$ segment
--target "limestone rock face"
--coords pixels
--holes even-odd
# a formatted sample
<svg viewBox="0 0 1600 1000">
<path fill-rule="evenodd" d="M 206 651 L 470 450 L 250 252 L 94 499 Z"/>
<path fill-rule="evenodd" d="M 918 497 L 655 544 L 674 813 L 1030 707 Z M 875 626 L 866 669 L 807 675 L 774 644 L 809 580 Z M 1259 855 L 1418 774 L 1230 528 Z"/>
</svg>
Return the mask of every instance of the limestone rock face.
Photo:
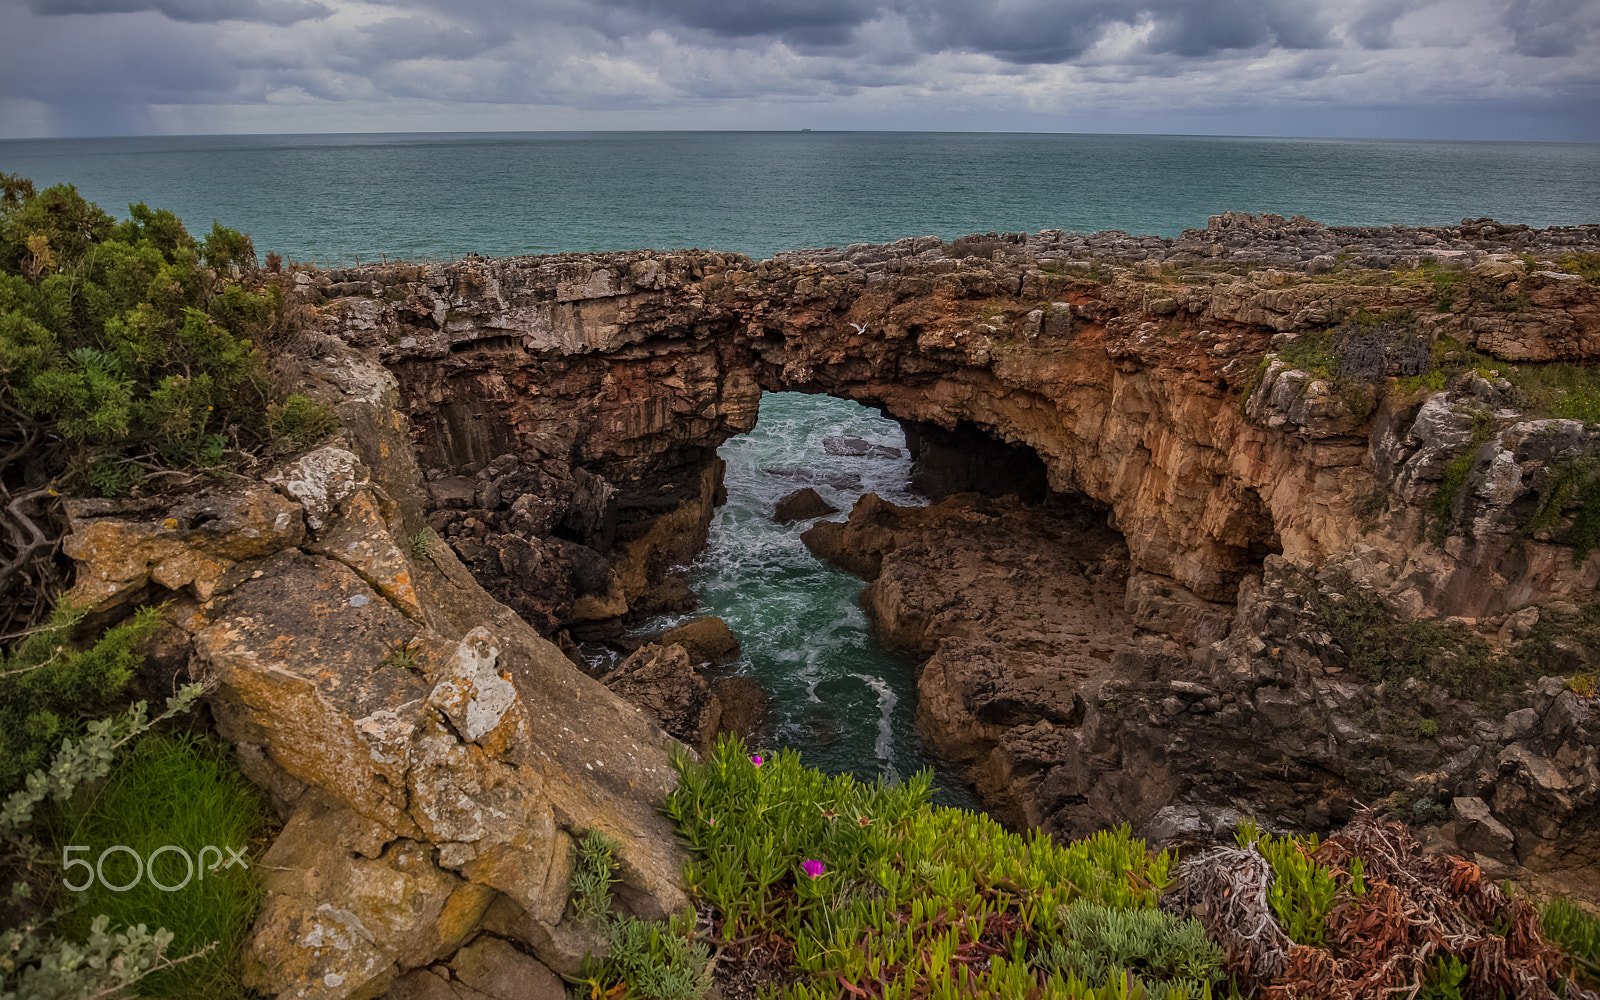
<svg viewBox="0 0 1600 1000">
<path fill-rule="evenodd" d="M 516 918 L 496 926 L 548 965 L 574 970 L 593 942 L 563 924 L 575 837 L 597 827 L 623 842 L 621 896 L 638 915 L 656 919 L 686 903 L 677 882 L 681 858 L 657 806 L 671 784 L 670 742 L 653 721 L 582 673 L 520 617 L 485 593 L 450 549 L 422 531 L 427 503 L 391 375 L 332 343 L 322 357 L 307 361 L 301 383 L 336 409 L 342 438 L 269 472 L 264 483 L 239 481 L 182 500 L 76 504 L 66 550 L 80 561 L 80 593 L 106 610 L 151 587 L 175 590 L 174 623 L 189 637 L 189 672 L 210 684 L 208 698 L 220 732 L 236 745 L 244 772 L 266 785 L 287 823 L 264 859 L 266 900 L 250 936 L 246 965 L 250 987 L 283 998 L 373 998 L 397 983 L 416 985 L 429 964 L 450 957 L 484 925 L 497 902 Z M 495 968 L 521 966 L 497 951 L 478 984 L 501 983 Z"/>
<path fill-rule="evenodd" d="M 64 502 L 70 531 L 63 543 L 63 552 L 79 563 L 93 568 L 91 572 L 79 571 L 76 593 L 80 599 L 102 606 L 116 605 L 152 582 L 169 591 L 183 590 L 202 602 L 236 581 L 238 563 L 297 546 L 307 534 L 302 508 L 263 484 L 250 484 L 233 490 L 209 489 L 175 503 L 69 498 Z"/>
<path fill-rule="evenodd" d="M 1558 256 L 1600 245 L 1600 228 L 1534 230 L 1489 223 L 1419 229 L 1334 227 L 1270 219 L 1187 231 L 1177 239 L 1049 231 L 796 252 L 762 262 L 711 252 L 573 255 L 350 270 L 322 316 L 322 330 L 379 358 L 395 372 L 425 465 L 437 472 L 448 537 L 497 595 L 559 593 L 538 610 L 562 622 L 662 609 L 649 595 L 698 547 L 717 488 L 704 481 L 721 441 L 752 427 L 761 390 L 822 392 L 871 404 L 906 424 L 921 474 L 951 487 L 1079 493 L 1107 506 L 1129 548 L 1131 570 L 1171 579 L 1204 602 L 1233 603 L 1237 586 L 1271 552 L 1304 566 L 1345 557 L 1364 544 L 1394 573 L 1363 579 L 1421 613 L 1481 617 L 1597 582 L 1599 562 L 1561 572 L 1558 558 L 1519 559 L 1500 524 L 1479 544 L 1418 544 L 1415 531 L 1451 457 L 1445 415 L 1379 399 L 1372 389 L 1324 378 L 1261 355 L 1359 316 L 1410 311 L 1428 341 L 1445 336 L 1511 360 L 1585 359 L 1600 351 L 1600 288 L 1547 267 L 1530 272 L 1520 254 Z M 555 463 L 602 483 L 617 550 L 576 526 L 545 528 L 581 507 L 574 485 L 504 486 L 508 456 L 525 468 Z M 1522 477 L 1502 458 L 1475 470 L 1457 528 L 1478 527 L 1480 500 L 1518 513 L 1537 491 L 1542 460 L 1518 459 Z M 619 585 L 566 597 L 546 530 L 594 549 L 615 569 Z M 1391 271 L 1429 260 L 1463 268 L 1453 303 Z M 936 466 L 956 444 L 978 440 L 995 449 L 980 476 Z M 1377 269 L 1360 283 L 1312 273 L 1321 257 Z M 1353 508 L 1402 492 L 1370 527 Z M 841 437 L 826 446 L 842 453 L 871 452 L 873 444 Z M 1494 410 L 1478 386 L 1451 390 L 1471 396 Z M 1256 268 L 1244 276 L 1218 271 L 1216 264 Z M 532 492 L 519 522 L 509 508 Z M 475 483 L 468 501 L 458 478 Z"/>
</svg>

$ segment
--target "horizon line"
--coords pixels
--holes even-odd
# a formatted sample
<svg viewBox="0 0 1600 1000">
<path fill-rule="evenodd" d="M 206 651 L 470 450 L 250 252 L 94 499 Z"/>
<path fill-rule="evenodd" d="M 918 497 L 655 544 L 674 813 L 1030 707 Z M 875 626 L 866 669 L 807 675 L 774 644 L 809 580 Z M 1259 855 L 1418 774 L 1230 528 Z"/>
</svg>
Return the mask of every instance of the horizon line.
<svg viewBox="0 0 1600 1000">
<path fill-rule="evenodd" d="M 1100 132 L 1067 130 L 1061 131 L 1010 129 L 827 129 L 807 128 L 761 129 L 715 128 L 611 129 L 548 129 L 404 130 L 280 132 L 161 132 L 103 135 L 98 134 L 0 137 L 0 143 L 158 139 L 309 138 L 412 136 L 566 136 L 702 134 L 809 135 L 981 135 L 1212 139 L 1268 139 L 1308 141 L 1435 142 L 1567 145 L 1600 145 L 1600 140 L 1485 138 L 1433 136 L 1377 136 L 1202 132 Z"/>
</svg>

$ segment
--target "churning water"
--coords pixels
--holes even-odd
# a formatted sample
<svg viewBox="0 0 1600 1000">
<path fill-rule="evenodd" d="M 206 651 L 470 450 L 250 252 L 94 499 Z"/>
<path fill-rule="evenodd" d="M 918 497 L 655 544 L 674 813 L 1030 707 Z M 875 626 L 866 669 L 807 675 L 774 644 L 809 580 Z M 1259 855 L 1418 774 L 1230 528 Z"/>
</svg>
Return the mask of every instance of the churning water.
<svg viewBox="0 0 1600 1000">
<path fill-rule="evenodd" d="M 713 519 L 708 547 L 691 567 L 691 584 L 703 601 L 702 613 L 721 616 L 744 644 L 737 672 L 758 681 L 772 696 L 771 744 L 799 749 L 807 762 L 831 772 L 850 772 L 862 777 L 904 778 L 924 767 L 934 767 L 945 804 L 973 805 L 961 779 L 930 754 L 913 725 L 916 704 L 914 660 L 888 652 L 871 637 L 867 621 L 856 602 L 864 581 L 811 556 L 799 537 L 814 521 L 777 524 L 772 517 L 778 500 L 809 485 L 844 515 L 859 496 L 870 491 L 902 506 L 927 503 L 909 489 L 911 463 L 899 424 L 848 400 L 794 393 L 767 393 L 762 399 L 758 424 L 752 432 L 729 440 L 719 451 L 726 462 L 727 501 Z M 652 630 L 687 619 L 664 619 L 651 623 Z"/>
</svg>

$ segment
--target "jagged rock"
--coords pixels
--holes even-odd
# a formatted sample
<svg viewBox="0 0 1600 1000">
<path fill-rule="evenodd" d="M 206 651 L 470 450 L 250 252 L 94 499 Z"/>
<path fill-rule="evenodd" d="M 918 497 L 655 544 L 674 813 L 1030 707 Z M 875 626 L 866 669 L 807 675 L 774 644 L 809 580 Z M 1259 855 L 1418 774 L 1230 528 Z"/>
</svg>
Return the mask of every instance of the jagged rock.
<svg viewBox="0 0 1600 1000">
<path fill-rule="evenodd" d="M 1476 797 L 1457 797 L 1452 801 L 1451 810 L 1456 826 L 1456 842 L 1462 849 L 1485 855 L 1500 861 L 1514 860 L 1515 835 L 1495 818 L 1487 803 Z"/>
<path fill-rule="evenodd" d="M 243 962 L 244 984 L 283 999 L 376 997 L 394 981 L 398 970 L 423 965 L 450 952 L 472 929 L 492 895 L 431 863 L 431 845 L 407 838 L 394 839 L 380 826 L 313 793 L 302 797 L 285 827 L 261 861 L 266 902 L 256 921 Z M 439 920 L 451 908 L 454 920 Z"/>
<path fill-rule="evenodd" d="M 173 506 L 150 502 L 84 507 L 73 526 L 82 579 L 103 581 L 101 613 L 135 588 L 184 587 L 171 620 L 192 638 L 191 669 L 213 683 L 208 700 L 220 731 L 238 745 L 241 768 L 267 786 L 287 822 L 266 856 L 265 904 L 250 934 L 246 966 L 251 987 L 281 997 L 372 997 L 409 970 L 445 956 L 487 921 L 496 901 L 516 916 L 496 925 L 550 965 L 573 970 L 595 942 L 563 924 L 575 837 L 599 827 L 620 838 L 623 881 L 616 888 L 625 909 L 654 920 L 682 907 L 681 856 L 657 807 L 671 780 L 670 745 L 654 723 L 573 667 L 560 651 L 481 589 L 447 545 L 413 543 L 426 508 L 393 377 L 333 344 L 305 364 L 304 389 L 336 408 L 343 438 L 271 475 L 281 490 L 239 480 Z M 199 556 L 226 566 L 197 575 L 162 568 L 167 562 Z"/>
<path fill-rule="evenodd" d="M 773 520 L 779 523 L 787 524 L 797 520 L 809 520 L 834 513 L 838 510 L 821 497 L 813 487 L 805 487 L 780 499 L 775 506 Z"/>
<path fill-rule="evenodd" d="M 900 449 L 890 446 L 873 444 L 858 437 L 850 435 L 836 435 L 825 438 L 823 442 L 824 451 L 831 455 L 856 457 L 885 458 L 891 459 L 900 457 L 903 453 Z"/>
<path fill-rule="evenodd" d="M 739 637 L 730 629 L 722 618 L 712 616 L 693 621 L 665 631 L 656 640 L 659 644 L 666 645 L 678 644 L 684 648 L 691 662 L 699 664 L 721 665 L 731 663 L 739 658 L 741 647 Z"/>
<path fill-rule="evenodd" d="M 651 643 L 634 652 L 617 668 L 602 678 L 602 683 L 643 710 L 658 722 L 665 731 L 703 754 L 710 750 L 720 716 L 720 708 L 705 679 L 691 663 L 685 648 L 677 644 L 659 645 Z"/>
<path fill-rule="evenodd" d="M 711 690 L 720 707 L 720 714 L 717 726 L 717 733 L 730 733 L 750 743 L 763 731 L 768 721 L 770 696 L 757 682 L 749 678 L 736 676 L 719 679 L 711 685 Z"/>
<path fill-rule="evenodd" d="M 305 521 L 300 506 L 263 484 L 244 484 L 232 490 L 213 488 L 171 503 L 72 498 L 63 501 L 70 531 L 63 540 L 63 553 L 89 568 L 78 574 L 75 599 L 104 608 L 115 607 L 150 582 L 168 590 L 186 589 L 202 602 L 238 583 L 238 563 L 299 545 L 306 538 Z"/>
</svg>

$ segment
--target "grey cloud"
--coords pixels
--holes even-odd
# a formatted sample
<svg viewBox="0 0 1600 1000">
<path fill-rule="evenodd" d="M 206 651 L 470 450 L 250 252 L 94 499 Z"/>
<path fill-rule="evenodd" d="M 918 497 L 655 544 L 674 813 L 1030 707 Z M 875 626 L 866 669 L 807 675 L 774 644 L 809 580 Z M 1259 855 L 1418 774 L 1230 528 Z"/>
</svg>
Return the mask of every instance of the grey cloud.
<svg viewBox="0 0 1600 1000">
<path fill-rule="evenodd" d="M 411 16 L 407 17 L 393 17 L 363 29 L 363 39 L 370 55 L 385 60 L 405 60 L 425 58 L 459 60 L 473 57 L 491 49 L 503 41 L 455 27 L 442 27 L 430 18 Z"/>
<path fill-rule="evenodd" d="M 1594 27 L 1595 6 L 1583 0 L 1511 0 L 1501 19 L 1512 35 L 1512 48 L 1519 54 L 1536 57 L 1572 56 Z"/>
<path fill-rule="evenodd" d="M 1394 44 L 1393 33 L 1395 22 L 1408 11 L 1403 5 L 1383 4 L 1371 7 L 1353 19 L 1349 27 L 1349 33 L 1352 40 L 1362 47 L 1368 49 L 1388 49 Z"/>
<path fill-rule="evenodd" d="M 1171 9 L 1156 14 L 1157 26 L 1150 40 L 1150 48 L 1153 52 L 1195 57 L 1211 56 L 1225 50 L 1250 49 L 1266 46 L 1276 46 L 1288 49 L 1312 49 L 1324 47 L 1328 43 L 1327 28 L 1321 24 L 1316 8 L 1310 4 L 1249 2 L 1245 0 L 1204 0 L 1172 5 Z"/>
<path fill-rule="evenodd" d="M 332 13 L 331 9 L 316 0 L 34 0 L 30 9 L 36 14 L 47 16 L 94 14 L 157 12 L 174 21 L 189 23 L 212 23 L 232 20 L 286 26 L 306 20 L 323 18 Z"/>
</svg>

